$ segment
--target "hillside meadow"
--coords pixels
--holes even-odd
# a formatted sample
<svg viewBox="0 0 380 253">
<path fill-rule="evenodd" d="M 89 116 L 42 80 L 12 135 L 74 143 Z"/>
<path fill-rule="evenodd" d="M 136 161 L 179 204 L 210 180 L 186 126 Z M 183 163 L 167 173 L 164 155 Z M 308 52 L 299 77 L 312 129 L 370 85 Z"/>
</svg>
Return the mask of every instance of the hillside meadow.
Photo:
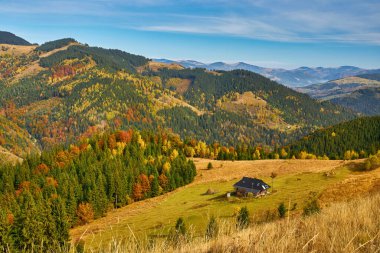
<svg viewBox="0 0 380 253">
<path fill-rule="evenodd" d="M 329 206 L 333 203 L 357 197 L 380 188 L 380 169 L 369 172 L 355 172 L 354 168 L 363 161 L 359 160 L 352 162 L 338 160 L 332 161 L 308 160 L 271 160 L 249 161 L 218 161 L 203 159 L 194 159 L 198 174 L 195 181 L 191 184 L 159 197 L 135 203 L 108 213 L 107 216 L 84 226 L 78 227 L 71 230 L 72 241 L 84 243 L 85 249 L 91 251 L 105 249 L 112 244 L 125 243 L 132 239 L 140 246 L 154 243 L 165 243 L 166 239 L 179 217 L 183 217 L 193 240 L 201 240 L 204 236 L 207 224 L 212 215 L 231 230 L 231 226 L 236 220 L 236 214 L 240 208 L 246 206 L 250 213 L 252 222 L 261 223 L 278 219 L 277 210 L 280 203 L 285 203 L 292 218 L 299 219 L 305 206 L 311 199 L 318 199 L 320 206 L 324 208 Z M 273 171 L 278 175 L 274 180 L 274 192 L 262 198 L 238 198 L 233 196 L 227 199 L 225 193 L 233 191 L 233 184 L 244 176 L 257 177 L 272 185 L 272 180 L 270 176 Z M 358 181 L 366 185 L 362 190 L 357 190 Z M 207 166 L 210 161 L 214 167 L 208 171 Z M 216 193 L 210 195 L 204 194 L 210 189 Z"/>
</svg>

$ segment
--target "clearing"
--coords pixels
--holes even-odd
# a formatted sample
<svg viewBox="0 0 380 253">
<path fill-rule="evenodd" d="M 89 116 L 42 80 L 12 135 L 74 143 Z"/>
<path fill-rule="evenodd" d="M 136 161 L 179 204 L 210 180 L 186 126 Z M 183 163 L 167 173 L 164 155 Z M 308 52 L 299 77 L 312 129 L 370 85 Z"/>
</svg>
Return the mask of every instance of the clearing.
<svg viewBox="0 0 380 253">
<path fill-rule="evenodd" d="M 291 212 L 295 215 L 301 213 L 306 202 L 310 200 L 310 196 L 324 196 L 322 204 L 327 205 L 332 201 L 339 201 L 339 195 L 332 199 L 330 198 L 334 188 L 341 189 L 345 184 L 352 185 L 357 183 L 356 178 L 360 178 L 361 182 L 371 182 L 372 187 L 380 187 L 380 169 L 370 172 L 356 172 L 349 168 L 363 161 L 346 162 L 339 160 L 332 161 L 312 160 L 268 160 L 246 161 L 219 161 L 195 158 L 194 161 L 197 167 L 198 175 L 193 183 L 161 196 L 132 204 L 122 208 L 109 212 L 106 217 L 101 218 L 89 224 L 72 229 L 71 236 L 73 240 L 84 239 L 87 249 L 96 248 L 113 239 L 121 239 L 131 235 L 141 238 L 166 236 L 179 217 L 183 217 L 188 227 L 197 235 L 203 235 L 209 218 L 213 215 L 221 219 L 235 219 L 234 214 L 239 207 L 247 206 L 253 216 L 261 216 L 267 211 L 274 211 L 282 201 L 296 208 Z M 234 197 L 227 199 L 225 193 L 233 191 L 232 185 L 244 176 L 257 177 L 272 185 L 270 175 L 273 171 L 278 175 L 274 180 L 274 193 L 261 198 L 252 198 L 242 199 Z M 204 195 L 208 189 L 213 189 L 216 193 L 212 195 Z M 210 161 L 213 165 L 213 169 L 209 170 L 205 169 Z M 356 187 L 352 187 L 354 192 Z M 355 194 L 351 193 L 350 197 Z"/>
</svg>

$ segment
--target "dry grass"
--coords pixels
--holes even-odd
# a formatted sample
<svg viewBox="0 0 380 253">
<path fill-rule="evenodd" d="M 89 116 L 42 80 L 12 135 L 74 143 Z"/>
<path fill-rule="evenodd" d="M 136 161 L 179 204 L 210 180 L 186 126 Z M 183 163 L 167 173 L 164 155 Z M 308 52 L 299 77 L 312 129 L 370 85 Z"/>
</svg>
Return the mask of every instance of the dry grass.
<svg viewBox="0 0 380 253">
<path fill-rule="evenodd" d="M 13 164 L 20 163 L 24 160 L 23 159 L 19 157 L 12 153 L 0 146 L 0 165 L 4 164 L 9 163 Z"/>
<path fill-rule="evenodd" d="M 189 79 L 175 78 L 171 78 L 167 80 L 166 85 L 168 87 L 174 87 L 179 94 L 183 95 L 188 89 L 191 84 L 192 81 Z"/>
<path fill-rule="evenodd" d="M 155 101 L 157 105 L 157 109 L 167 108 L 171 108 L 177 106 L 181 106 L 190 108 L 193 111 L 199 116 L 204 114 L 205 112 L 200 110 L 197 108 L 189 104 L 182 100 L 170 95 L 164 94 L 166 95 L 163 95 L 159 98 L 155 100 Z"/>
<path fill-rule="evenodd" d="M 122 208 L 109 212 L 107 216 L 96 220 L 84 226 L 74 228 L 71 232 L 71 237 L 75 241 L 81 238 L 85 240 L 88 247 L 97 248 L 97 244 L 105 245 L 115 237 L 119 238 L 130 234 L 129 227 L 139 239 L 145 234 L 166 234 L 166 231 L 157 230 L 171 228 L 177 217 L 184 216 L 194 227 L 194 231 L 199 237 L 208 221 L 201 216 L 213 214 L 217 217 L 224 217 L 223 220 L 228 220 L 232 213 L 235 206 L 246 205 L 257 215 L 266 210 L 276 208 L 279 202 L 290 199 L 301 208 L 310 191 L 321 192 L 329 185 L 343 180 L 348 176 L 349 170 L 340 167 L 345 166 L 345 161 L 296 160 L 269 160 L 247 161 L 219 161 L 196 158 L 195 163 L 198 171 L 198 175 L 192 184 L 155 198 L 137 202 Z M 210 200 L 213 196 L 204 196 L 204 192 L 210 187 L 217 190 L 221 196 L 230 189 L 234 182 L 244 176 L 258 177 L 268 180 L 272 171 L 277 173 L 276 185 L 279 192 L 266 198 L 239 204 Z M 322 173 L 336 169 L 338 173 L 334 178 L 325 179 Z M 212 162 L 214 169 L 206 170 L 208 162 Z M 159 224 L 160 228 L 156 229 Z"/>
<path fill-rule="evenodd" d="M 264 224 L 254 224 L 244 230 L 237 230 L 234 223 L 219 223 L 220 230 L 215 239 L 209 240 L 204 237 L 193 237 L 191 229 L 187 237 L 178 240 L 168 239 L 147 238 L 143 240 L 137 240 L 133 234 L 128 237 L 115 239 L 98 250 L 88 252 L 221 252 L 337 252 L 380 252 L 380 194 L 376 193 L 366 197 L 352 200 L 348 202 L 336 203 L 327 208 L 323 209 L 321 213 L 308 217 L 288 217 L 284 219 Z"/>
<path fill-rule="evenodd" d="M 7 50 L 0 50 L 0 56 L 7 54 L 18 56 L 31 53 L 37 46 L 33 45 L 29 46 L 13 45 L 5 44 L 0 44 L 0 49 L 2 49 L 3 48 Z"/>
<path fill-rule="evenodd" d="M 37 75 L 39 73 L 43 70 L 45 70 L 39 64 L 39 60 L 37 60 L 28 65 L 28 67 L 20 73 L 14 76 L 12 82 L 14 83 L 19 80 L 26 77 L 31 76 Z M 81 44 L 74 42 L 76 43 L 71 43 L 61 48 L 55 49 L 51 51 L 43 53 L 40 56 L 40 58 L 48 57 L 49 56 L 60 51 L 68 50 L 67 49 L 68 47 L 74 45 L 79 45 Z M 30 51 L 28 53 L 35 49 L 36 46 L 30 46 L 32 47 Z M 27 52 L 25 49 L 23 52 Z"/>
<path fill-rule="evenodd" d="M 164 63 L 152 61 L 150 61 L 145 65 L 137 68 L 137 72 L 142 73 L 144 70 L 149 69 L 156 72 L 160 70 L 161 69 L 168 68 L 166 69 L 181 70 L 185 68 L 179 64 L 173 63 Z"/>
<path fill-rule="evenodd" d="M 340 79 L 333 81 L 333 82 L 337 84 L 347 84 L 356 83 L 365 85 L 376 86 L 380 85 L 380 82 L 375 80 L 365 79 L 367 78 L 353 77 L 347 77 L 345 78 Z"/>
<path fill-rule="evenodd" d="M 231 180 L 243 177 L 243 176 L 256 177 L 269 177 L 272 172 L 276 172 L 279 176 L 287 174 L 302 173 L 313 173 L 329 171 L 342 166 L 345 165 L 345 161 L 339 160 L 266 160 L 244 161 L 221 161 L 196 158 L 194 161 L 198 171 L 195 184 L 214 181 L 227 180 Z M 207 170 L 207 166 L 210 161 L 215 169 Z M 360 159 L 353 162 L 358 163 L 362 162 Z"/>
</svg>

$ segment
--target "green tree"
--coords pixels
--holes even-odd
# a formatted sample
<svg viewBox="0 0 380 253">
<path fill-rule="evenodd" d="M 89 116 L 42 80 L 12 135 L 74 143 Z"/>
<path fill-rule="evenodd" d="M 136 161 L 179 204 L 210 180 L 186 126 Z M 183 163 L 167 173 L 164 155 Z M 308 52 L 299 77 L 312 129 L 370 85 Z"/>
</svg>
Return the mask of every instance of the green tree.
<svg viewBox="0 0 380 253">
<path fill-rule="evenodd" d="M 187 231 L 186 226 L 186 225 L 183 218 L 181 216 L 177 221 L 175 227 L 175 231 L 176 229 L 177 234 L 185 235 Z"/>
<path fill-rule="evenodd" d="M 0 251 L 3 252 L 12 252 L 13 246 L 13 240 L 11 235 L 13 219 L 13 215 L 7 214 L 6 210 L 0 210 Z"/>
<path fill-rule="evenodd" d="M 247 208 L 248 207 L 244 207 L 242 208 L 241 208 L 238 214 L 237 219 L 237 224 L 238 228 L 242 229 L 247 228 L 250 222 L 249 217 L 249 212 Z"/>
<path fill-rule="evenodd" d="M 208 171 L 209 170 L 213 168 L 213 166 L 211 162 L 209 162 L 207 166 Z"/>
<path fill-rule="evenodd" d="M 285 206 L 285 205 L 283 202 L 279 205 L 278 209 L 278 213 L 280 218 L 284 218 L 285 217 L 288 210 L 287 209 Z"/>
<path fill-rule="evenodd" d="M 211 217 L 206 229 L 206 236 L 207 238 L 211 238 L 216 237 L 219 231 L 219 227 L 216 218 L 213 216 Z"/>
</svg>

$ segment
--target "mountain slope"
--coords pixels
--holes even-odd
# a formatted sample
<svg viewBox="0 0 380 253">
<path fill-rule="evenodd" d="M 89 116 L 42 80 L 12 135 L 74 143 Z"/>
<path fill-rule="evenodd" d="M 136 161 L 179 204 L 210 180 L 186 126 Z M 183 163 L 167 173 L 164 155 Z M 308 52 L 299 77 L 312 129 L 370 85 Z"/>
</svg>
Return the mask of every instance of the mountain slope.
<svg viewBox="0 0 380 253">
<path fill-rule="evenodd" d="M 369 154 L 375 154 L 380 148 L 380 116 L 373 117 L 365 117 L 346 122 L 324 129 L 319 130 L 311 134 L 292 144 L 288 147 L 291 152 L 296 155 L 302 151 L 305 151 L 320 156 L 327 155 L 332 158 L 337 159 L 345 159 L 345 152 L 349 150 L 355 151 L 359 157 L 359 155 L 364 157 Z"/>
<path fill-rule="evenodd" d="M 305 93 L 315 98 L 323 100 L 328 100 L 334 103 L 367 115 L 380 115 L 380 83 L 378 74 L 368 74 L 355 77 L 348 77 L 341 79 L 335 80 L 320 84 L 297 88 L 298 91 Z"/>
<path fill-rule="evenodd" d="M 380 73 L 380 69 L 369 70 L 351 66 L 343 66 L 336 68 L 326 68 L 320 67 L 314 68 L 302 67 L 290 70 L 278 68 L 265 68 L 241 62 L 230 64 L 219 62 L 208 64 L 191 60 L 185 60 L 175 61 L 164 59 L 154 59 L 158 62 L 169 63 L 177 63 L 187 68 L 204 68 L 210 70 L 222 70 L 227 71 L 241 69 L 251 71 L 262 75 L 273 80 L 290 87 L 300 87 L 310 85 L 312 84 L 325 82 L 329 80 L 333 80 L 350 76 L 353 76 L 361 74 L 367 74 Z"/>
<path fill-rule="evenodd" d="M 118 50 L 113 50 L 83 45 L 70 38 L 46 43 L 23 55 L 14 55 L 5 61 L 2 75 L 0 75 L 0 105 L 7 115 L 11 115 L 15 122 L 27 130 L 44 149 L 60 143 L 68 144 L 82 137 L 86 137 L 94 133 L 119 128 L 155 129 L 160 128 L 171 129 L 185 138 L 195 138 L 209 142 L 220 142 L 226 145 L 234 145 L 241 142 L 252 144 L 272 146 L 285 143 L 304 134 L 317 127 L 330 125 L 355 117 L 353 113 L 327 102 L 319 102 L 259 75 L 248 71 L 210 71 L 202 69 L 184 69 L 176 64 L 155 64 L 145 57 L 134 55 Z"/>
<path fill-rule="evenodd" d="M 0 31 L 0 44 L 5 44 L 18 45 L 22 45 L 27 46 L 25 45 L 30 45 L 32 44 L 22 38 L 19 37 L 12 33 L 3 31 Z"/>
<path fill-rule="evenodd" d="M 26 130 L 21 128 L 16 124 L 10 120 L 0 115 L 0 164 L 3 163 L 9 162 L 13 163 L 21 160 L 21 158 L 24 158 L 31 154 L 35 154 L 40 152 L 38 146 L 36 142 L 33 138 Z"/>
</svg>

